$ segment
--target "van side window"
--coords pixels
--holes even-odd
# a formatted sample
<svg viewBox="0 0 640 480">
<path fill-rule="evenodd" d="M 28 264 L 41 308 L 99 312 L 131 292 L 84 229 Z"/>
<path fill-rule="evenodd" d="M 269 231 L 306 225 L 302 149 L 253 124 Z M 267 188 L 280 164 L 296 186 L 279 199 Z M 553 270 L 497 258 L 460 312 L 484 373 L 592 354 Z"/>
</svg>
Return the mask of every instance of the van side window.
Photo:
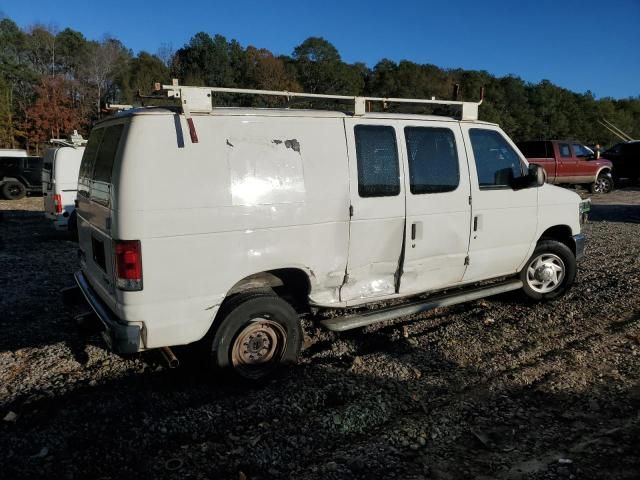
<svg viewBox="0 0 640 480">
<path fill-rule="evenodd" d="M 107 183 L 111 183 L 111 178 L 113 166 L 124 124 L 118 124 L 106 128 L 103 138 L 96 157 L 93 178 L 95 181 L 99 181 Z"/>
<path fill-rule="evenodd" d="M 459 183 L 459 165 L 454 135 L 450 129 L 442 128 L 408 127 L 404 128 L 409 160 L 410 188 L 411 194 L 439 193 L 454 191 Z"/>
<path fill-rule="evenodd" d="M 400 180 L 397 148 L 395 130 L 390 126 L 358 125 L 354 129 L 355 134 L 358 176 L 358 192 L 361 197 L 397 196 L 400 192 Z"/>
<path fill-rule="evenodd" d="M 493 130 L 477 129 L 474 128 L 469 130 L 469 134 L 473 150 L 480 189 L 502 188 L 509 187 L 512 179 L 523 175 L 523 166 L 518 155 L 502 136 L 497 132 Z"/>
<path fill-rule="evenodd" d="M 89 196 L 90 188 L 90 180 L 92 176 L 97 153 L 105 130 L 104 128 L 98 128 L 91 131 L 86 148 L 83 155 L 79 172 L 78 190 L 78 194 L 87 197 Z"/>
<path fill-rule="evenodd" d="M 560 156 L 566 158 L 571 156 L 570 148 L 568 144 L 559 144 L 559 146 Z"/>
</svg>

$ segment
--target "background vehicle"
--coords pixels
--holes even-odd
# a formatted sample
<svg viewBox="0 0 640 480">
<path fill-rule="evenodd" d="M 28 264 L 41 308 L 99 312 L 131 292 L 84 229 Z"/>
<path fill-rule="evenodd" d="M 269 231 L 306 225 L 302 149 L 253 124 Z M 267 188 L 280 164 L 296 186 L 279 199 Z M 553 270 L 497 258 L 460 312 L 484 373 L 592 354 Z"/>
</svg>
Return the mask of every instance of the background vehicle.
<svg viewBox="0 0 640 480">
<path fill-rule="evenodd" d="M 613 165 L 613 175 L 614 179 L 628 179 L 632 181 L 640 181 L 640 141 L 636 140 L 616 144 L 609 149 L 602 153 L 602 157 L 610 161 Z"/>
<path fill-rule="evenodd" d="M 542 168 L 528 164 L 498 125 L 477 121 L 478 103 L 417 100 L 413 103 L 448 103 L 462 110 L 458 118 L 365 112 L 366 102 L 380 99 L 356 98 L 354 113 L 287 109 L 211 108 L 211 88 L 165 86 L 168 95 L 180 98 L 183 110 L 152 108 L 131 110 L 98 122 L 90 135 L 79 174 L 77 211 L 81 270 L 74 275 L 80 289 L 105 326 L 105 337 L 113 349 L 125 353 L 199 342 L 212 365 L 248 378 L 262 378 L 280 364 L 296 361 L 303 335 L 299 314 L 314 309 L 354 307 L 430 293 L 428 300 L 320 321 L 328 329 L 342 331 L 432 308 L 521 288 L 532 299 L 557 299 L 572 285 L 585 239 L 580 233 L 579 195 L 544 183 Z M 280 92 L 284 97 L 306 95 Z"/>
<path fill-rule="evenodd" d="M 554 141 L 533 141 L 521 142 L 517 144 L 520 150 L 529 162 L 542 166 L 545 170 L 548 183 L 559 185 L 568 184 L 582 184 L 593 193 L 607 193 L 613 189 L 614 183 L 611 173 L 613 164 L 607 159 L 596 159 L 593 151 L 587 147 L 577 142 L 553 140 Z"/>
<path fill-rule="evenodd" d="M 69 230 L 69 220 L 74 214 L 78 180 L 78 174 L 86 142 L 76 131 L 68 140 L 51 140 L 50 142 L 57 146 L 48 149 L 44 157 L 44 164 L 42 172 L 42 189 L 44 200 L 45 217 L 53 221 L 56 230 Z"/>
<path fill-rule="evenodd" d="M 41 157 L 31 157 L 23 150 L 0 150 L 0 195 L 9 200 L 15 200 L 23 198 L 28 193 L 41 192 L 41 184 L 42 168 L 43 162 Z"/>
</svg>

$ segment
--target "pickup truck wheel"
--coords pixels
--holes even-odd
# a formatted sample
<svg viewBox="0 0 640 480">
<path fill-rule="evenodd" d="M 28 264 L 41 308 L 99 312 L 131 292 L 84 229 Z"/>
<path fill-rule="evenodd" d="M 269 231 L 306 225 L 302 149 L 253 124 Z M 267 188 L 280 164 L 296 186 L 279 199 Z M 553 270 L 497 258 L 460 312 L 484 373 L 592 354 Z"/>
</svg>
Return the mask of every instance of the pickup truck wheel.
<svg viewBox="0 0 640 480">
<path fill-rule="evenodd" d="M 213 364 L 220 369 L 243 379 L 255 381 L 261 380 L 277 372 L 280 367 L 297 362 L 303 336 L 299 317 L 289 303 L 272 293 L 245 293 L 233 298 L 222 308 L 219 326 L 213 337 L 211 347 Z"/>
<path fill-rule="evenodd" d="M 18 200 L 23 198 L 26 194 L 26 188 L 23 184 L 19 182 L 14 180 L 10 180 L 2 184 L 2 194 L 6 199 L 11 200 Z"/>
<path fill-rule="evenodd" d="M 608 193 L 613 190 L 613 181 L 610 175 L 604 174 L 600 174 L 596 180 L 590 186 L 590 190 L 592 194 Z"/>
<path fill-rule="evenodd" d="M 575 280 L 576 268 L 575 255 L 567 246 L 560 242 L 553 240 L 543 240 L 538 244 L 531 257 L 521 272 L 520 277 L 523 283 L 523 291 L 529 297 L 536 300 L 551 300 L 560 296 L 568 290 Z"/>
</svg>

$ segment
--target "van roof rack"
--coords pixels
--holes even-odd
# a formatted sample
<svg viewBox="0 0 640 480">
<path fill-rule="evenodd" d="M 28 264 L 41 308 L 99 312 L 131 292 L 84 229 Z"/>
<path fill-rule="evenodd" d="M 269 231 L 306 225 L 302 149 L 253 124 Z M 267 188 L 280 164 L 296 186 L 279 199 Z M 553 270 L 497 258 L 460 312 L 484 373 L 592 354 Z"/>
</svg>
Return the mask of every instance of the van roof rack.
<svg viewBox="0 0 640 480">
<path fill-rule="evenodd" d="M 49 143 L 56 145 L 71 147 L 75 148 L 86 145 L 88 139 L 84 139 L 81 134 L 79 134 L 77 130 L 74 130 L 72 135 L 70 135 L 69 139 L 50 139 Z"/>
<path fill-rule="evenodd" d="M 191 112 L 208 113 L 213 110 L 212 97 L 214 93 L 242 94 L 285 97 L 288 101 L 291 98 L 310 98 L 349 101 L 354 102 L 354 115 L 361 116 L 366 113 L 366 106 L 368 102 L 380 102 L 386 107 L 388 103 L 411 104 L 429 104 L 455 106 L 459 111 L 457 118 L 461 120 L 478 120 L 478 107 L 482 104 L 484 93 L 484 88 L 481 89 L 481 99 L 477 102 L 467 102 L 455 100 L 427 99 L 394 98 L 338 95 L 266 90 L 217 87 L 181 86 L 177 79 L 173 79 L 171 85 L 163 85 L 156 83 L 153 89 L 157 92 L 165 92 L 168 98 L 179 99 L 189 126 L 192 142 L 197 143 L 197 137 L 191 116 Z"/>
</svg>

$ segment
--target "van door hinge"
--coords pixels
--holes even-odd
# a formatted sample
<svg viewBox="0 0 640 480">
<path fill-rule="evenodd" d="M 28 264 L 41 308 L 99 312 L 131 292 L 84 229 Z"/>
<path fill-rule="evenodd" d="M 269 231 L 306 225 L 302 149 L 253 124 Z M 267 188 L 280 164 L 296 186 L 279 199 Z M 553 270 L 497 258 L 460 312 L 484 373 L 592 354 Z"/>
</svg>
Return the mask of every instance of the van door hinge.
<svg viewBox="0 0 640 480">
<path fill-rule="evenodd" d="M 469 265 L 470 263 L 470 257 L 468 256 L 466 256 L 464 261 L 464 265 Z"/>
<path fill-rule="evenodd" d="M 469 205 L 472 205 L 472 196 L 469 196 L 468 199 Z"/>
<path fill-rule="evenodd" d="M 353 217 L 354 213 L 353 205 L 350 205 L 349 208 L 349 216 L 352 217 Z"/>
</svg>

